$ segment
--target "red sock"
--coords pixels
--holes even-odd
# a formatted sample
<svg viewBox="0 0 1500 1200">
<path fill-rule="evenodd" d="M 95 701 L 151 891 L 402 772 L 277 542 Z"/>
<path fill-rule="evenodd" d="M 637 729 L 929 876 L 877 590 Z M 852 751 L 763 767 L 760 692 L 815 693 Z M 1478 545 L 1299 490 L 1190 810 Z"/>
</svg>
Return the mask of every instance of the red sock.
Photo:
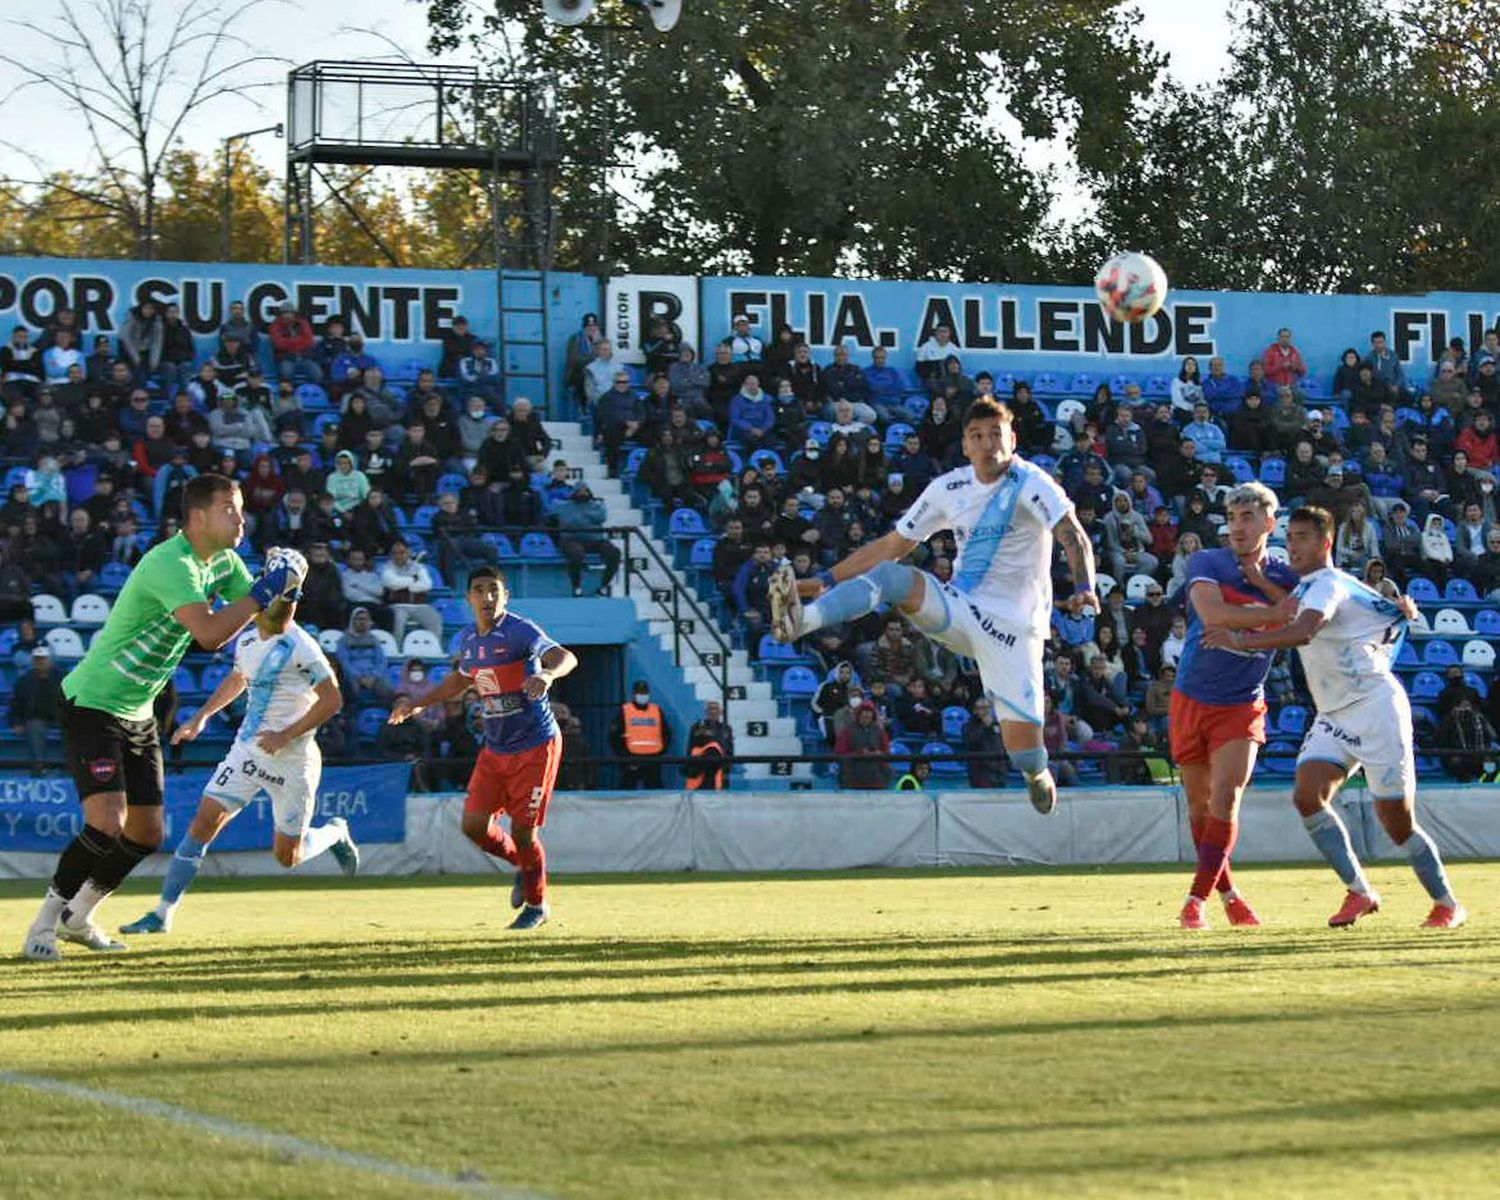
<svg viewBox="0 0 1500 1200">
<path fill-rule="evenodd" d="M 479 844 L 484 851 L 513 865 L 520 865 L 517 846 L 508 833 L 493 818 L 488 827 L 485 838 Z"/>
<path fill-rule="evenodd" d="M 518 860 L 523 872 L 523 882 L 526 904 L 539 907 L 545 900 L 546 878 L 545 850 L 538 834 L 534 831 L 529 845 L 517 845 Z"/>
<path fill-rule="evenodd" d="M 1222 893 L 1230 892 L 1234 888 L 1230 863 L 1226 856 L 1216 883 L 1217 890 Z M 1204 825 L 1209 818 L 1192 818 L 1189 823 L 1195 851 L 1199 850 L 1203 841 Z"/>
<path fill-rule="evenodd" d="M 1198 848 L 1198 867 L 1189 894 L 1205 901 L 1227 868 L 1238 833 L 1237 822 L 1224 821 L 1210 815 L 1204 822 L 1201 841 Z"/>
</svg>

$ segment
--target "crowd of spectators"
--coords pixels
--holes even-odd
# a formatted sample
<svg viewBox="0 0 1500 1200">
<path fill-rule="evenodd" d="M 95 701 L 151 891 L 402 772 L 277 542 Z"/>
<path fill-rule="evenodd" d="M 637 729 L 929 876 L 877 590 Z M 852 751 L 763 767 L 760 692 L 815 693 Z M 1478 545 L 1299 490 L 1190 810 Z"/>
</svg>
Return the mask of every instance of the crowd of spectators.
<svg viewBox="0 0 1500 1200">
<path fill-rule="evenodd" d="M 1328 366 L 1332 385 L 1314 389 L 1291 329 L 1283 329 L 1238 375 L 1222 357 L 1183 360 L 1168 388 L 1147 398 L 1139 382 L 1098 383 L 1089 394 L 1037 398 L 1026 381 L 1011 382 L 1002 396 L 1014 415 L 1019 452 L 1050 469 L 1074 501 L 1100 568 L 1115 584 L 1098 618 L 1074 619 L 1058 608 L 1047 653 L 1047 743 L 1050 750 L 1138 751 L 1108 767 L 1113 778 L 1146 781 L 1165 746 L 1166 699 L 1186 630 L 1182 608 L 1191 553 L 1224 544 L 1224 499 L 1235 484 L 1255 477 L 1272 485 L 1288 508 L 1304 502 L 1327 507 L 1337 518 L 1336 564 L 1386 590 L 1420 575 L 1442 589 L 1453 577 L 1470 580 L 1479 596 L 1500 601 L 1500 524 L 1496 523 L 1500 334 L 1492 329 L 1472 352 L 1456 337 L 1428 373 L 1398 361 L 1381 331 Z M 716 538 L 710 571 L 753 660 L 769 620 L 769 576 L 784 558 L 805 578 L 885 533 L 933 477 L 961 463 L 962 418 L 973 398 L 997 393 L 991 372 L 968 373 L 950 330 L 940 327 L 918 347 L 908 375 L 879 348 L 862 367 L 842 345 L 823 363 L 788 324 L 763 340 L 743 314 L 703 357 L 659 321 L 643 345 L 648 373 L 638 389 L 595 323 L 578 334 L 571 357 L 574 380 L 613 473 L 626 469 L 665 509 L 694 508 Z M 888 752 L 892 737 L 920 745 L 933 738 L 986 757 L 968 763 L 969 781 L 982 786 L 1004 768 L 995 719 L 972 668 L 892 616 L 871 615 L 850 626 L 822 629 L 803 647 L 826 680 L 811 704 L 829 749 L 863 758 Z M 1294 659 L 1283 654 L 1272 676 L 1273 702 L 1306 704 Z M 951 577 L 955 546 L 944 533 L 917 550 L 916 561 L 942 579 Z M 893 777 L 890 766 L 873 758 L 844 767 L 847 786 L 886 787 Z M 1499 689 L 1471 706 L 1500 725 Z"/>
<path fill-rule="evenodd" d="M 397 668 L 377 630 L 390 635 L 398 648 L 413 629 L 442 638 L 443 618 L 431 601 L 434 563 L 446 574 L 499 559 L 498 546 L 481 531 L 493 527 L 566 528 L 602 522 L 562 460 L 551 461 L 552 441 L 528 398 L 503 396 L 500 368 L 488 345 L 460 315 L 443 334 L 438 361 L 420 370 L 381 361 L 339 315 L 317 324 L 287 302 L 268 325 L 254 322 L 236 300 L 215 336 L 195 340 L 175 304 L 137 303 L 115 336 L 85 336 L 73 311 L 60 308 L 40 331 L 18 325 L 0 350 L 0 453 L 10 470 L 0 508 L 0 621 L 30 617 L 32 593 L 47 592 L 70 602 L 83 593 L 114 590 L 143 552 L 177 533 L 184 484 L 200 472 L 217 471 L 241 480 L 252 550 L 279 543 L 306 551 L 312 566 L 299 619 L 317 629 L 345 631 L 334 659 L 349 703 L 342 718 L 319 731 L 326 750 L 352 749 L 360 708 L 388 704 L 404 687 L 420 684 L 432 667 L 414 659 Z M 473 741 L 474 704 L 461 702 L 451 713 L 431 712 L 380 737 L 415 760 Z M 49 718 L 47 681 L 66 673 L 38 658 L 13 689 L 10 724 L 39 760 L 38 731 Z M 565 536 L 560 545 L 571 563 L 584 557 Z"/>
</svg>

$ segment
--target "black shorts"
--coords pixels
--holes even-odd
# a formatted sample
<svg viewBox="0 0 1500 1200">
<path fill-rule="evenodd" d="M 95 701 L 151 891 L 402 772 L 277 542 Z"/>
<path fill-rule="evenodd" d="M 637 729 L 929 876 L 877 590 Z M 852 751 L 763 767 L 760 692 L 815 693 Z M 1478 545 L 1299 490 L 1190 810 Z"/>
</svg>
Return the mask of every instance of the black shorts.
<svg viewBox="0 0 1500 1200">
<path fill-rule="evenodd" d="M 130 806 L 161 806 L 164 801 L 164 765 L 158 724 L 154 717 L 143 720 L 129 720 L 101 710 L 76 704 L 65 697 L 60 711 L 65 750 L 80 799 L 100 793 L 124 791 Z"/>
</svg>

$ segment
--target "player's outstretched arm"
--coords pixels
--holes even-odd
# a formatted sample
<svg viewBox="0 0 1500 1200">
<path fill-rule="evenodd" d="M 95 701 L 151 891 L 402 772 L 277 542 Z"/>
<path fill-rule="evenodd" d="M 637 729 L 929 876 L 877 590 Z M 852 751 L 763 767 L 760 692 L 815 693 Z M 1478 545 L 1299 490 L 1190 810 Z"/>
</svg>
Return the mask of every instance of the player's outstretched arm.
<svg viewBox="0 0 1500 1200">
<path fill-rule="evenodd" d="M 316 700 L 313 706 L 299 719 L 283 729 L 263 731 L 256 739 L 259 747 L 267 753 L 274 755 L 295 739 L 320 727 L 339 712 L 343 706 L 343 700 L 336 679 L 330 678 L 318 684 L 315 689 Z"/>
<path fill-rule="evenodd" d="M 881 537 L 858 548 L 814 579 L 799 581 L 798 592 L 805 596 L 816 595 L 824 587 L 862 576 L 882 562 L 898 561 L 906 557 L 916 547 L 917 543 L 892 530 Z"/>
<path fill-rule="evenodd" d="M 1238 650 L 1266 650 L 1300 647 L 1310 642 L 1327 622 L 1326 616 L 1318 610 L 1303 608 L 1290 623 L 1274 630 L 1248 630 L 1241 628 L 1211 627 L 1205 630 L 1201 643 L 1207 648 Z"/>
<path fill-rule="evenodd" d="M 1274 606 L 1257 604 L 1237 605 L 1226 601 L 1218 584 L 1201 578 L 1191 586 L 1188 599 L 1205 625 L 1234 630 L 1247 630 L 1265 626 L 1268 622 L 1291 620 L 1291 614 L 1287 613 L 1285 601 Z"/>
<path fill-rule="evenodd" d="M 210 718 L 234 701 L 246 688 L 247 680 L 239 671 L 231 671 L 221 682 L 202 707 L 186 722 L 174 731 L 171 741 L 174 745 L 196 739 Z"/>
<path fill-rule="evenodd" d="M 213 651 L 220 649 L 235 637 L 261 610 L 263 604 L 247 595 L 214 612 L 207 602 L 197 602 L 181 606 L 173 611 L 173 616 L 194 638 L 204 648 Z"/>
<path fill-rule="evenodd" d="M 415 699 L 405 696 L 398 697 L 388 719 L 388 724 L 397 725 L 429 708 L 460 696 L 474 683 L 471 677 L 454 668 L 442 681 L 419 698 Z"/>
<path fill-rule="evenodd" d="M 1067 605 L 1074 614 L 1086 609 L 1098 610 L 1099 606 L 1096 590 L 1096 567 L 1091 542 L 1074 512 L 1070 511 L 1054 526 L 1053 531 L 1067 558 L 1074 583 L 1074 593 Z"/>
</svg>

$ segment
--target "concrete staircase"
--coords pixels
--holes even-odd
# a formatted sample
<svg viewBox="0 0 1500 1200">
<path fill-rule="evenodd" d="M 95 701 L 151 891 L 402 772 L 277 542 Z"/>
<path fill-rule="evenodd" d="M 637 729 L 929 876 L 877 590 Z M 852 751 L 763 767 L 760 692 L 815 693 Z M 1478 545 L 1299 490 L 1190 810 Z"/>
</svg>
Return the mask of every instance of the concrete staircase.
<svg viewBox="0 0 1500 1200">
<path fill-rule="evenodd" d="M 683 597 L 691 597 L 711 624 L 710 608 L 672 567 L 672 545 L 654 536 L 649 519 L 633 502 L 619 480 L 609 479 L 601 455 L 594 449 L 590 435 L 576 422 L 546 420 L 547 432 L 560 444 L 551 457 L 563 457 L 605 505 L 609 526 L 635 526 L 654 547 L 662 562 L 636 548 L 633 552 L 650 590 L 632 583 L 630 597 L 645 628 L 670 658 L 675 647 L 669 599 L 664 605 L 650 595 L 680 591 Z M 743 755 L 797 756 L 803 751 L 793 718 L 780 716 L 768 682 L 756 679 L 745 650 L 731 648 L 728 666 L 729 701 L 728 718 L 735 732 L 736 752 Z M 715 630 L 704 628 L 684 603 L 679 610 L 691 624 L 682 633 L 681 670 L 700 703 L 719 698 L 718 670 L 702 664 L 699 656 L 721 653 Z M 746 780 L 773 779 L 772 765 L 761 763 L 742 767 Z M 791 779 L 812 779 L 811 765 L 800 763 L 791 765 Z M 623 571 L 615 592 L 623 585 Z"/>
</svg>

